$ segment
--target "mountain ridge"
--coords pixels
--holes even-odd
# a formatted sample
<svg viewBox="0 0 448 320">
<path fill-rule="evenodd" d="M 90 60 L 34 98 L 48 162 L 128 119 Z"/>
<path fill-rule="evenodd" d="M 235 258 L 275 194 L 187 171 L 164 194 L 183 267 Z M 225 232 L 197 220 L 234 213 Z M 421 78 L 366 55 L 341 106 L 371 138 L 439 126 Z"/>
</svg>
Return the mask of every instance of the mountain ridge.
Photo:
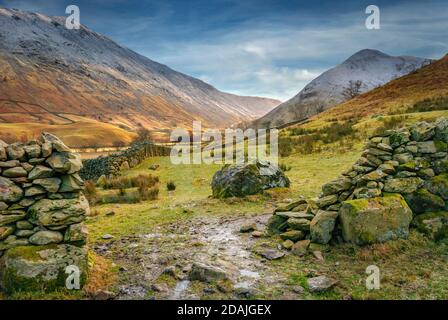
<svg viewBox="0 0 448 320">
<path fill-rule="evenodd" d="M 141 55 L 82 25 L 79 30 L 68 30 L 64 27 L 65 17 L 49 17 L 42 14 L 12 9 L 0 8 L 0 123 L 29 123 L 68 124 L 79 121 L 96 121 L 114 125 L 129 131 L 142 127 L 159 130 L 166 130 L 178 126 L 191 127 L 192 121 L 202 121 L 204 127 L 223 128 L 242 121 L 259 117 L 278 105 L 281 101 L 266 98 L 242 96 L 222 92 L 203 81 L 176 71 Z"/>
<path fill-rule="evenodd" d="M 350 99 L 350 98 L 343 95 L 351 83 L 355 83 L 360 80 L 359 93 L 365 93 L 392 80 L 410 73 L 430 63 L 431 59 L 420 58 L 408 56 L 390 56 L 378 50 L 370 49 L 364 49 L 357 52 L 340 64 L 328 70 L 312 81 L 294 97 L 278 106 L 263 117 L 252 122 L 256 126 L 283 126 L 289 123 L 301 121 Z"/>
</svg>

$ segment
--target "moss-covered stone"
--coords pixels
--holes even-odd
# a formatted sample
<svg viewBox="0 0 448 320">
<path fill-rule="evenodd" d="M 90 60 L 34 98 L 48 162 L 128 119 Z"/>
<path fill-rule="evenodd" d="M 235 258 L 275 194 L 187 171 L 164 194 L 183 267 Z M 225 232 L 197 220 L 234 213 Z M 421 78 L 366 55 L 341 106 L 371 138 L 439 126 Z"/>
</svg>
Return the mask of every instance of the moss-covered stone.
<svg viewBox="0 0 448 320">
<path fill-rule="evenodd" d="M 426 188 L 432 193 L 438 195 L 444 199 L 444 200 L 448 200 L 448 174 L 440 174 L 440 175 L 433 177 L 429 180 L 428 180 L 426 184 Z"/>
<path fill-rule="evenodd" d="M 431 193 L 427 189 L 422 188 L 411 194 L 406 195 L 405 198 L 409 206 L 413 212 L 418 214 L 426 212 L 436 211 L 444 209 L 445 205 L 444 200 L 440 197 Z"/>
<path fill-rule="evenodd" d="M 323 244 L 327 244 L 331 240 L 333 231 L 336 223 L 336 220 L 338 216 L 338 212 L 320 210 L 313 219 L 310 224 L 310 228 L 311 240 L 316 243 Z"/>
<path fill-rule="evenodd" d="M 434 169 L 436 174 L 448 173 L 448 160 L 444 159 L 442 160 L 438 160 L 434 162 Z"/>
<path fill-rule="evenodd" d="M 272 215 L 274 216 L 271 216 L 267 224 L 267 233 L 271 235 L 279 234 L 286 230 L 288 226 L 287 222 L 288 218 L 286 217 L 281 216 L 277 215 Z"/>
<path fill-rule="evenodd" d="M 431 212 L 419 215 L 414 218 L 412 225 L 416 227 L 420 232 L 424 233 L 431 238 L 436 241 L 441 240 L 448 239 L 448 212 L 444 211 L 439 212 Z"/>
<path fill-rule="evenodd" d="M 290 187 L 290 181 L 279 168 L 264 162 L 257 162 L 256 164 L 234 165 L 227 165 L 213 175 L 212 184 L 213 196 L 216 198 L 239 197 L 250 195 L 258 194 L 270 188 L 283 187 Z"/>
<path fill-rule="evenodd" d="M 284 240 L 291 240 L 292 242 L 296 242 L 305 238 L 305 234 L 303 231 L 297 230 L 291 230 L 284 233 L 280 234 L 281 239 Z"/>
<path fill-rule="evenodd" d="M 406 194 L 415 192 L 418 189 L 423 185 L 424 181 L 421 179 L 417 177 L 410 177 L 408 178 L 397 178 L 391 179 L 386 181 L 384 189 L 385 192 Z"/>
<path fill-rule="evenodd" d="M 339 213 L 342 229 L 342 233 L 345 241 L 363 245 L 386 241 L 399 238 L 407 238 L 409 233 L 409 225 L 412 219 L 412 212 L 405 200 L 401 195 L 390 195 L 388 196 L 369 199 L 353 200 L 344 202 Z"/>
<path fill-rule="evenodd" d="M 81 248 L 69 245 L 51 245 L 49 246 L 36 246 L 16 247 L 8 250 L 0 260 L 0 283 L 4 291 L 9 294 L 17 292 L 50 292 L 66 288 L 66 280 L 68 275 L 65 271 L 66 267 L 70 265 L 76 266 L 80 272 L 80 284 L 81 288 L 86 282 L 88 261 L 86 248 Z"/>
<path fill-rule="evenodd" d="M 448 144 L 445 142 L 439 140 L 435 140 L 434 143 L 436 147 L 437 152 L 447 152 L 448 150 Z"/>
</svg>

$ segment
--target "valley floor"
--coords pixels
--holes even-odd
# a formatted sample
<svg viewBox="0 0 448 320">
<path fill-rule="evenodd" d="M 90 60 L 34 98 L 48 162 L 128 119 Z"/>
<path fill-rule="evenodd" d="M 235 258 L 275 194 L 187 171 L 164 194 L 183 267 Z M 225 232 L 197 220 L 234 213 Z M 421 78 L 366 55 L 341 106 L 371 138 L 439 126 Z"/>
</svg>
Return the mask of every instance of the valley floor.
<svg viewBox="0 0 448 320">
<path fill-rule="evenodd" d="M 280 260 L 267 260 L 260 254 L 269 249 L 279 250 L 281 239 L 264 237 L 255 238 L 249 233 L 240 233 L 240 226 L 253 221 L 261 231 L 276 205 L 302 197 L 316 196 L 322 184 L 337 176 L 359 157 L 361 146 L 356 146 L 353 150 L 346 152 L 333 152 L 284 158 L 282 162 L 292 167 L 287 173 L 293 183 L 290 190 L 283 189 L 271 190 L 262 195 L 238 199 L 217 200 L 209 197 L 211 177 L 220 166 L 173 166 L 167 158 L 152 158 L 123 174 L 131 176 L 151 173 L 159 176 L 161 189 L 159 199 L 138 204 L 112 204 L 93 207 L 94 215 L 87 221 L 90 233 L 90 245 L 101 268 L 98 274 L 94 274 L 87 290 L 107 289 L 117 293 L 117 299 L 237 299 L 241 298 L 260 299 L 448 299 L 448 250 L 446 246 L 430 242 L 418 233 L 413 231 L 408 241 L 402 240 L 360 248 L 347 244 L 331 246 L 323 249 L 323 262 L 310 255 L 299 257 L 288 253 Z M 224 270 L 230 280 L 206 284 L 198 281 L 188 281 L 187 274 L 193 264 L 199 262 L 215 265 Z M 307 290 L 306 279 L 319 275 L 325 275 L 338 280 L 337 286 L 329 292 L 314 295 Z M 373 291 L 366 290 L 366 268 L 370 265 L 379 266 L 381 274 L 381 289 Z M 167 181 L 174 181 L 177 186 L 176 191 L 168 192 L 165 187 Z M 157 171 L 147 170 L 153 164 L 161 165 Z M 103 235 L 113 235 L 112 239 L 104 240 Z"/>
</svg>

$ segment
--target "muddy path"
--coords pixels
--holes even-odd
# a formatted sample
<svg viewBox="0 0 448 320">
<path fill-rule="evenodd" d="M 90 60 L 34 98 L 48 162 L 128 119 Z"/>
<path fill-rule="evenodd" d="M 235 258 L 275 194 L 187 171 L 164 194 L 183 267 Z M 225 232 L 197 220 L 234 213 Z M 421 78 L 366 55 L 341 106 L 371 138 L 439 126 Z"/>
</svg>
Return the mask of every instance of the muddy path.
<svg viewBox="0 0 448 320">
<path fill-rule="evenodd" d="M 279 281 L 278 276 L 274 276 L 266 264 L 266 260 L 254 252 L 254 246 L 258 240 L 249 233 L 240 233 L 241 226 L 254 222 L 257 230 L 264 230 L 265 225 L 271 214 L 267 214 L 251 218 L 243 217 L 207 218 L 196 218 L 185 223 L 178 222 L 163 227 L 159 227 L 151 233 L 126 237 L 94 246 L 95 251 L 113 261 L 119 269 L 118 299 L 143 299 L 147 298 L 166 299 L 199 299 L 204 295 L 219 294 L 223 297 L 229 298 L 252 295 L 260 285 L 268 286 Z M 224 271 L 228 280 L 226 288 L 218 286 L 219 290 L 205 283 L 192 282 L 188 278 L 193 264 L 199 264 Z"/>
</svg>

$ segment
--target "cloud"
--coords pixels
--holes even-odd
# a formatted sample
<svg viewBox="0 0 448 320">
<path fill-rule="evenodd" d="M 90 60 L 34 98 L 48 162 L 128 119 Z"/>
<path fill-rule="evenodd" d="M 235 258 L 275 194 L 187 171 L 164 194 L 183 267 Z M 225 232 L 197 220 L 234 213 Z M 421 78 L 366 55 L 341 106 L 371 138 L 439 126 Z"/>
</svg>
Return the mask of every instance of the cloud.
<svg viewBox="0 0 448 320">
<path fill-rule="evenodd" d="M 367 1 L 338 1 L 322 0 L 318 4 L 310 1 L 257 0 L 189 0 L 138 0 L 102 0 L 93 2 L 78 0 L 81 10 L 82 22 L 122 44 L 156 61 L 166 64 L 174 69 L 199 78 L 222 90 L 238 94 L 265 96 L 286 100 L 297 94 L 307 83 L 324 71 L 342 62 L 357 51 L 367 48 L 377 49 L 392 55 L 413 55 L 437 59 L 448 52 L 448 44 L 446 40 L 448 2 L 444 0 L 416 1 L 395 1 L 375 0 L 381 11 L 381 30 L 369 31 L 365 27 Z M 54 14 L 60 11 L 61 1 L 51 0 L 0 0 L 0 4 Z"/>
</svg>

